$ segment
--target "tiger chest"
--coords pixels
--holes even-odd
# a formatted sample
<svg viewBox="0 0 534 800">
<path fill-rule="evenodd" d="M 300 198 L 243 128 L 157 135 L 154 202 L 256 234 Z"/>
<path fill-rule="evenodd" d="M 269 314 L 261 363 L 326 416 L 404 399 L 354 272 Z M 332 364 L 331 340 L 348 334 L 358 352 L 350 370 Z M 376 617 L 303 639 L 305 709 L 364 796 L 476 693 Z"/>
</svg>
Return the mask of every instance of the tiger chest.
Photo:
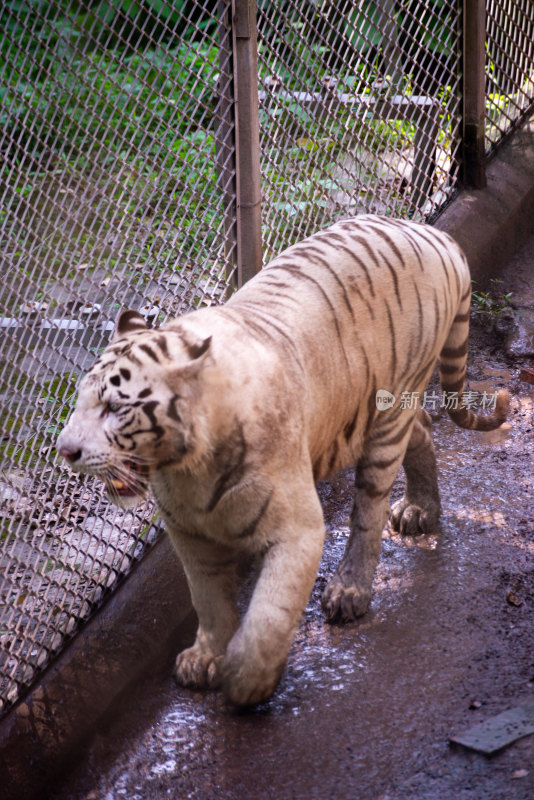
<svg viewBox="0 0 534 800">
<path fill-rule="evenodd" d="M 162 469 L 153 474 L 151 481 L 153 492 L 169 533 L 181 536 L 202 537 L 241 549 L 255 550 L 260 545 L 269 526 L 269 514 L 272 491 L 268 485 L 262 485 L 250 480 L 231 487 L 224 487 L 216 480 L 203 482 L 190 473 L 184 474 L 168 469 Z"/>
</svg>

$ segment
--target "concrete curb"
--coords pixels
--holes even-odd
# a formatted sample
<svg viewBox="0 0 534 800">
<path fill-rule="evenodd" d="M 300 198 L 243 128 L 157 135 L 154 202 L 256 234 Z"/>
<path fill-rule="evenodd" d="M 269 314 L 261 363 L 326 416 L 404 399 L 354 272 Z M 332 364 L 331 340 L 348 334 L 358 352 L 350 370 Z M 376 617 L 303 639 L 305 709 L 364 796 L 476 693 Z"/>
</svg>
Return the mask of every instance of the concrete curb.
<svg viewBox="0 0 534 800">
<path fill-rule="evenodd" d="M 454 201 L 438 218 L 435 226 L 451 235 L 462 247 L 467 257 L 473 279 L 482 286 L 488 283 L 490 278 L 497 276 L 513 255 L 526 241 L 534 231 L 534 117 L 509 140 L 487 168 L 487 187 L 478 191 L 462 191 Z"/>
<path fill-rule="evenodd" d="M 0 784 L 4 800 L 35 800 L 49 797 L 47 787 L 116 699 L 155 664 L 170 661 L 172 655 L 192 640 L 196 623 L 184 575 L 168 540 L 163 538 L 154 547 L 82 632 L 44 674 L 39 683 L 24 701 L 15 706 L 0 724 Z M 506 144 L 488 168 L 488 185 L 483 191 L 463 192 L 438 219 L 436 226 L 452 235 L 464 249 L 469 261 L 474 279 L 482 283 L 498 273 L 534 230 L 534 122 L 529 122 Z"/>
<path fill-rule="evenodd" d="M 170 674 L 172 656 L 180 649 L 193 641 L 196 624 L 184 573 L 168 539 L 163 536 L 132 571 L 125 581 L 44 674 L 29 695 L 12 709 L 0 725 L 0 793 L 3 800 L 36 800 L 50 797 L 49 786 L 90 733 L 114 701 L 152 668 L 167 662 Z"/>
</svg>

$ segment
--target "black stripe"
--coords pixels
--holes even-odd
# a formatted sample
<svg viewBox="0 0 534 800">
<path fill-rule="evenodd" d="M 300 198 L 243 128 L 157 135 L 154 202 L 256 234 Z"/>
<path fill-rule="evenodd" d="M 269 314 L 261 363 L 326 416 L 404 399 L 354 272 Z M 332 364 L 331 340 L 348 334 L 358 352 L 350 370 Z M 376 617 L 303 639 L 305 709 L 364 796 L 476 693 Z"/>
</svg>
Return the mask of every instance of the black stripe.
<svg viewBox="0 0 534 800">
<path fill-rule="evenodd" d="M 458 372 L 459 368 L 456 364 L 448 364 L 440 363 L 439 370 L 442 375 L 450 375 Z"/>
<path fill-rule="evenodd" d="M 403 268 L 405 265 L 405 260 L 403 256 L 397 246 L 395 242 L 383 229 L 377 225 L 371 224 L 371 229 L 383 239 L 388 245 L 394 253 Z M 421 259 L 418 255 L 419 264 L 422 270 L 423 268 Z"/>
<path fill-rule="evenodd" d="M 193 344 L 188 342 L 184 339 L 182 339 L 185 348 L 188 356 L 190 360 L 195 360 L 201 357 L 208 349 L 210 345 L 212 336 L 210 336 L 201 342 Z"/>
<path fill-rule="evenodd" d="M 253 323 L 249 323 L 249 321 L 244 319 L 239 313 L 235 312 L 227 306 L 224 306 L 223 310 L 225 315 L 244 332 L 251 336 L 264 345 L 265 343 L 265 335 L 272 339 L 272 335 L 270 332 L 266 332 L 262 327 L 258 326 L 259 330 L 255 330 Z"/>
<path fill-rule="evenodd" d="M 471 285 L 469 285 L 463 296 L 461 298 L 461 303 L 462 303 L 469 298 L 470 298 L 472 290 Z"/>
<path fill-rule="evenodd" d="M 420 368 L 412 378 L 410 385 L 407 389 L 409 391 L 415 391 L 420 385 L 424 378 L 424 384 L 426 385 L 435 367 L 436 359 L 434 356 L 430 362 L 424 362 Z"/>
<path fill-rule="evenodd" d="M 137 366 L 142 367 L 143 363 L 134 353 L 130 351 L 127 355 L 127 357 L 131 362 Z"/>
<path fill-rule="evenodd" d="M 399 227 L 401 228 L 404 235 L 410 245 L 415 252 L 418 261 L 421 269 L 423 269 L 423 251 L 416 238 L 413 231 L 405 224 L 399 222 Z"/>
<path fill-rule="evenodd" d="M 158 401 L 150 401 L 142 405 L 142 410 L 148 418 L 152 427 L 148 431 L 154 434 L 156 440 L 161 439 L 165 433 L 165 429 L 159 425 L 156 418 L 155 411 L 159 404 Z M 147 432 L 147 431 L 139 431 L 136 433 Z"/>
<path fill-rule="evenodd" d="M 171 420 L 172 419 L 177 422 L 181 422 L 182 419 L 176 408 L 176 403 L 180 397 L 177 395 L 173 395 L 170 399 L 168 405 L 167 410 L 167 414 Z"/>
<path fill-rule="evenodd" d="M 216 447 L 214 458 L 219 474 L 211 497 L 206 508 L 206 512 L 212 512 L 225 494 L 241 482 L 245 471 L 245 463 L 247 448 L 241 423 L 237 423 L 232 433 Z"/>
<path fill-rule="evenodd" d="M 358 266 L 365 276 L 371 297 L 374 299 L 375 298 L 375 294 L 373 282 L 370 275 L 367 267 L 361 258 L 352 250 L 347 246 L 340 246 L 339 249 L 344 251 Z M 359 236 L 358 239 L 362 239 Z"/>
<path fill-rule="evenodd" d="M 434 325 L 433 342 L 434 346 L 438 339 L 439 333 L 441 326 L 440 313 L 440 309 L 437 296 L 435 291 L 433 295 L 434 315 Z"/>
<path fill-rule="evenodd" d="M 324 256 L 323 251 L 315 246 L 308 247 L 308 251 L 311 251 L 314 255 L 313 263 L 319 262 L 320 266 L 330 273 L 338 285 L 341 290 L 344 302 L 354 322 L 354 314 L 345 286 L 337 273 L 330 265 Z"/>
<path fill-rule="evenodd" d="M 247 315 L 242 317 L 245 324 L 264 332 L 268 338 L 273 339 L 273 331 L 261 326 L 259 320 L 263 321 L 270 328 L 274 329 L 275 332 L 285 340 L 292 350 L 296 361 L 302 369 L 302 366 L 299 356 L 299 352 L 291 335 L 278 324 L 279 320 L 274 321 L 272 317 L 266 315 L 265 305 L 256 303 L 252 301 L 245 300 L 240 303 L 241 308 L 253 315 L 253 320 Z"/>
<path fill-rule="evenodd" d="M 255 532 L 258 526 L 265 514 L 269 505 L 272 495 L 272 491 L 271 491 L 251 522 L 247 524 L 241 532 L 237 536 L 238 539 L 244 539 L 252 536 Z"/>
<path fill-rule="evenodd" d="M 441 262 L 443 268 L 445 272 L 449 289 L 450 290 L 449 270 L 446 264 L 441 251 L 433 240 L 432 236 L 426 236 L 426 230 L 422 226 L 418 228 L 418 234 L 426 243 L 432 247 L 438 256 Z"/>
<path fill-rule="evenodd" d="M 396 338 L 392 315 L 387 300 L 383 300 L 385 305 L 387 314 L 390 333 L 391 345 L 391 376 L 394 383 L 397 367 Z"/>
<path fill-rule="evenodd" d="M 332 319 L 334 323 L 345 362 L 348 371 L 350 374 L 350 365 L 345 350 L 342 336 L 337 317 L 336 311 L 328 295 L 320 284 L 316 279 L 292 265 L 291 267 L 276 267 L 279 269 L 283 269 L 288 272 L 297 277 L 307 280 L 313 284 L 319 291 L 330 310 Z"/>
<path fill-rule="evenodd" d="M 157 363 L 160 363 L 160 359 L 156 352 L 149 345 L 145 343 L 141 343 L 137 345 L 141 350 L 147 354 L 151 359 Z"/>
<path fill-rule="evenodd" d="M 365 461 L 362 465 L 364 469 L 370 468 L 374 469 L 383 470 L 387 469 L 399 460 L 399 455 L 397 452 L 394 456 L 388 459 L 381 459 L 370 461 Z"/>
<path fill-rule="evenodd" d="M 457 272 L 455 262 L 451 253 L 448 251 L 451 261 L 451 269 L 450 271 L 453 276 L 455 281 L 456 295 L 459 295 L 461 287 L 460 284 L 460 277 Z"/>
<path fill-rule="evenodd" d="M 414 416 L 410 415 L 407 420 L 405 424 L 398 430 L 396 434 L 389 439 L 385 440 L 378 438 L 375 439 L 377 446 L 382 447 L 387 447 L 393 445 L 399 444 L 402 440 L 406 434 L 408 429 L 413 423 L 413 417 Z"/>
<path fill-rule="evenodd" d="M 465 357 L 468 351 L 468 338 L 466 338 L 464 342 L 459 346 L 455 348 L 448 347 L 450 348 L 445 347 L 441 350 L 440 354 L 440 358 L 451 359 L 455 359 Z"/>
<path fill-rule="evenodd" d="M 346 441 L 348 442 L 351 438 L 354 432 L 357 422 L 359 409 L 358 409 L 350 422 L 346 424 L 343 432 Z"/>
<path fill-rule="evenodd" d="M 375 441 L 380 445 L 381 443 L 381 439 L 389 435 L 390 432 L 397 430 L 400 417 L 406 415 L 406 410 L 401 407 L 400 403 L 399 403 L 385 413 L 380 412 L 381 417 L 371 434 L 370 438 L 374 443 Z"/>
<path fill-rule="evenodd" d="M 339 444 L 337 438 L 336 438 L 333 443 L 331 452 L 329 457 L 327 469 L 327 473 L 330 474 L 333 470 L 339 454 Z"/>
<path fill-rule="evenodd" d="M 419 313 L 419 325 L 420 337 L 421 343 L 423 339 L 424 325 L 424 316 L 421 298 L 420 295 L 417 284 L 413 279 L 412 282 L 412 287 L 416 295 Z"/>
<path fill-rule="evenodd" d="M 281 280 L 271 279 L 266 275 L 262 275 L 262 279 L 258 285 L 262 287 L 266 286 L 270 286 L 274 287 L 278 289 L 289 290 L 293 287 L 288 282 Z M 280 296 L 285 297 L 285 291 L 280 293 Z"/>
<path fill-rule="evenodd" d="M 379 250 L 379 255 L 383 262 L 384 262 L 390 273 L 394 284 L 394 289 L 398 304 L 401 311 L 402 311 L 402 302 L 400 294 L 397 272 L 393 266 L 389 261 L 385 255 Z"/>
<path fill-rule="evenodd" d="M 377 389 L 375 376 L 373 376 L 373 380 L 367 404 L 367 422 L 365 432 L 365 436 L 367 436 L 374 423 L 377 412 L 376 403 L 376 395 Z"/>
<path fill-rule="evenodd" d="M 469 321 L 470 317 L 470 313 L 468 310 L 466 313 L 462 314 L 457 314 L 453 320 L 453 324 L 460 323 L 464 323 Z"/>
<path fill-rule="evenodd" d="M 173 360 L 169 352 L 168 347 L 166 336 L 159 334 L 154 339 L 155 343 L 159 348 L 164 356 L 169 360 Z"/>
<path fill-rule="evenodd" d="M 358 468 L 356 469 L 355 486 L 356 490 L 363 491 L 370 499 L 381 499 L 385 497 L 389 494 L 390 489 L 385 490 L 379 489 L 373 481 L 367 479 L 362 475 L 359 474 Z"/>
</svg>

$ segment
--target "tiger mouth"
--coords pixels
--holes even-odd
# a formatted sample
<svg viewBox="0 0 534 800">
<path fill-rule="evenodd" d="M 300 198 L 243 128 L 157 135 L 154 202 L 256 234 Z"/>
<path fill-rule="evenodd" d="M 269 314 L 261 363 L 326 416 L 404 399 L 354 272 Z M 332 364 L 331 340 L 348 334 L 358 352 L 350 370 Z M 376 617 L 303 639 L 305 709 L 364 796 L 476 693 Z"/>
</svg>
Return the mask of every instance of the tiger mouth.
<svg viewBox="0 0 534 800">
<path fill-rule="evenodd" d="M 138 463 L 130 461 L 126 461 L 121 466 L 121 477 L 111 476 L 105 476 L 104 479 L 108 492 L 112 499 L 131 499 L 143 497 L 147 492 L 149 480 L 149 471 L 147 467 Z"/>
</svg>

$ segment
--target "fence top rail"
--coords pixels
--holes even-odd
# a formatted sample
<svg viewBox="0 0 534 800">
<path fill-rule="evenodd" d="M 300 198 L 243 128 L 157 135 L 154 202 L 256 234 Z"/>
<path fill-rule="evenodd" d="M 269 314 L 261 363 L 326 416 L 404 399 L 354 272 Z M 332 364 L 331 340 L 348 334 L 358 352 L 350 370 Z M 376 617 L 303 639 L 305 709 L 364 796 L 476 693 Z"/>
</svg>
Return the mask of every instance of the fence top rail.
<svg viewBox="0 0 534 800">
<path fill-rule="evenodd" d="M 439 100 L 435 97 L 424 95 L 400 95 L 384 96 L 369 94 L 358 94 L 343 92 L 334 92 L 330 90 L 326 92 L 309 92 L 285 89 L 281 90 L 259 90 L 259 100 L 265 102 L 272 98 L 303 104 L 310 103 L 321 103 L 334 101 L 345 106 L 356 106 L 361 105 L 380 107 L 387 105 L 402 107 L 410 106 L 433 107 L 439 104 Z"/>
</svg>

